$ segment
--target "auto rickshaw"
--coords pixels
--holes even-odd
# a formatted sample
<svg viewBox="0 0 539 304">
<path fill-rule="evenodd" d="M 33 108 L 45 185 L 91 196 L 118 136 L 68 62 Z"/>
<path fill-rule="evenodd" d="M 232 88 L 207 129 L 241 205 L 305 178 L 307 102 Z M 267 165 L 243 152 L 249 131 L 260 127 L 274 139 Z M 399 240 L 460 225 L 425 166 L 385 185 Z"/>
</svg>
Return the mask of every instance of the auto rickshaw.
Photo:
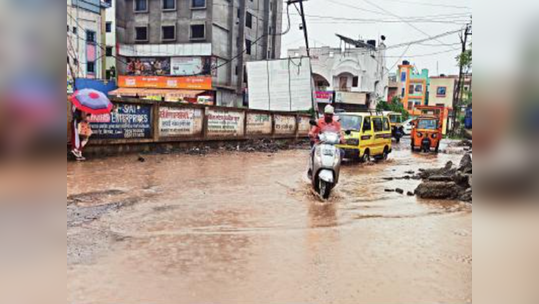
<svg viewBox="0 0 539 304">
<path fill-rule="evenodd" d="M 386 112 L 385 115 L 389 118 L 392 132 L 392 136 L 397 141 L 395 142 L 400 143 L 401 138 L 404 136 L 403 121 L 403 117 L 401 113 L 393 112 Z"/>
<path fill-rule="evenodd" d="M 411 136 L 411 145 L 412 151 L 420 151 L 429 152 L 432 148 L 437 154 L 439 151 L 440 143 L 443 138 L 443 118 L 444 108 L 442 107 L 421 106 L 416 108 L 423 112 L 414 122 L 414 127 Z"/>
</svg>

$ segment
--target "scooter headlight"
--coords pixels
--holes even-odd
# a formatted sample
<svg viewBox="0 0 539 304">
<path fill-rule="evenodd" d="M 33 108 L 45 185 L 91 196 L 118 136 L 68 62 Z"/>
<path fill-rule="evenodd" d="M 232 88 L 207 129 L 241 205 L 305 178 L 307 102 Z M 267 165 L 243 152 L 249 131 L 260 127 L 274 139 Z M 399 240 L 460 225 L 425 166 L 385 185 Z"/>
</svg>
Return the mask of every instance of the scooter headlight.
<svg viewBox="0 0 539 304">
<path fill-rule="evenodd" d="M 432 134 L 432 138 L 434 139 L 438 139 L 436 138 L 438 137 L 436 133 L 434 134 Z"/>
<path fill-rule="evenodd" d="M 423 137 L 423 133 L 419 132 L 418 131 L 417 135 L 419 138 Z"/>
</svg>

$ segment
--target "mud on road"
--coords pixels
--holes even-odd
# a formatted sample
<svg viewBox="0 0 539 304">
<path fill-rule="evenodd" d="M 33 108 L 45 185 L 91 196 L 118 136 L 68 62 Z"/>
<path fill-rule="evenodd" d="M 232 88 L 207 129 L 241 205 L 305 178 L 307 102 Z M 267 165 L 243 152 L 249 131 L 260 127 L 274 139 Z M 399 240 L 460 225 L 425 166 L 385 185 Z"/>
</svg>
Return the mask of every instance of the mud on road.
<svg viewBox="0 0 539 304">
<path fill-rule="evenodd" d="M 415 189 L 421 181 L 406 177 L 422 168 L 442 168 L 447 161 L 460 162 L 461 154 L 424 155 L 411 153 L 404 140 L 386 162 L 365 165 L 346 162 L 342 171 L 341 183 L 329 203 L 322 203 L 312 195 L 306 176 L 308 150 L 281 151 L 274 154 L 231 152 L 196 155 L 147 155 L 144 162 L 138 162 L 136 156 L 110 158 L 82 163 L 69 163 L 67 176 L 68 204 L 68 282 L 68 303 L 353 303 L 457 303 L 472 302 L 472 213 L 470 205 L 456 201 L 421 200 L 405 194 Z M 403 194 L 385 191 L 390 188 L 402 188 Z"/>
</svg>

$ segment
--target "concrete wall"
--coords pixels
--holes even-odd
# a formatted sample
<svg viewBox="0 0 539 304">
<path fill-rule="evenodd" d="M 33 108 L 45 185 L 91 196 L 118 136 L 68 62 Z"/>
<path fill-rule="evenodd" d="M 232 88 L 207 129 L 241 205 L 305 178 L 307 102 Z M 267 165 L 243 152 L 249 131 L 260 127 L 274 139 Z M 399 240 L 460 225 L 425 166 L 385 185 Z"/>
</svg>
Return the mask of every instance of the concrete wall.
<svg viewBox="0 0 539 304">
<path fill-rule="evenodd" d="M 115 106 L 111 114 L 93 117 L 92 127 L 94 134 L 90 142 L 90 146 L 103 146 L 126 145 L 172 143 L 191 142 L 234 141 L 258 138 L 292 139 L 306 137 L 310 128 L 308 115 L 296 113 L 284 113 L 220 107 L 212 107 L 159 102 L 134 99 L 112 99 Z M 67 134 L 71 134 L 70 125 L 68 124 Z M 68 108 L 68 121 L 70 121 L 70 113 Z"/>
</svg>

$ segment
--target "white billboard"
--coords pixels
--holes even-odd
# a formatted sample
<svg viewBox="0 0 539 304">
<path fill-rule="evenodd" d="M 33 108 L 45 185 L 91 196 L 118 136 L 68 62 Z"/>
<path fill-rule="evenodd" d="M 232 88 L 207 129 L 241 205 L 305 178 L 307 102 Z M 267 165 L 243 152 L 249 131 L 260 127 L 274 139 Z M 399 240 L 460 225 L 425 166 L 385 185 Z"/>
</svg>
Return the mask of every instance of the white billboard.
<svg viewBox="0 0 539 304">
<path fill-rule="evenodd" d="M 280 111 L 304 111 L 312 109 L 312 98 L 311 73 L 310 60 L 306 57 L 266 61 L 248 62 L 247 65 L 249 96 L 249 108 L 261 110 Z"/>
</svg>

